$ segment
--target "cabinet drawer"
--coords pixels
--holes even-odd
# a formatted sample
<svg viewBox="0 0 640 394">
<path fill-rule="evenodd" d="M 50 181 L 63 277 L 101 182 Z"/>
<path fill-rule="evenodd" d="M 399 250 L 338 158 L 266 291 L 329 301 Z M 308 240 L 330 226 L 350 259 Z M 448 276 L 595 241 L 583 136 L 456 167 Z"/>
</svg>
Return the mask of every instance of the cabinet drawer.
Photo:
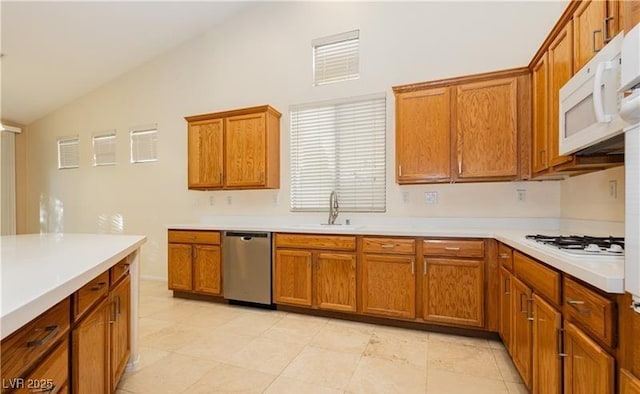
<svg viewBox="0 0 640 394">
<path fill-rule="evenodd" d="M 168 241 L 171 243 L 188 243 L 205 244 L 209 244 L 220 245 L 220 231 L 193 231 L 173 230 L 168 231 Z"/>
<path fill-rule="evenodd" d="M 73 294 L 73 299 L 74 321 L 78 321 L 91 307 L 108 294 L 109 288 L 109 271 L 106 271 L 95 278 Z"/>
<path fill-rule="evenodd" d="M 43 361 L 39 365 L 29 376 L 24 387 L 15 393 L 32 393 L 36 392 L 55 393 L 59 393 L 68 382 L 69 360 L 68 355 L 69 345 L 68 337 Z"/>
<path fill-rule="evenodd" d="M 110 269 L 110 284 L 111 286 L 117 282 L 129 272 L 129 265 L 128 260 L 129 259 L 125 258 L 115 265 Z"/>
<path fill-rule="evenodd" d="M 423 254 L 427 256 L 445 256 L 468 257 L 484 257 L 484 242 L 480 240 L 423 240 Z"/>
<path fill-rule="evenodd" d="M 415 254 L 415 239 L 391 238 L 363 238 L 363 251 L 366 253 L 374 253 Z"/>
<path fill-rule="evenodd" d="M 498 259 L 501 265 L 511 271 L 513 270 L 513 250 L 509 247 L 499 242 L 498 251 Z"/>
<path fill-rule="evenodd" d="M 614 309 L 614 302 L 602 296 L 569 278 L 565 278 L 563 287 L 564 291 L 564 301 L 563 310 L 566 318 L 579 323 L 588 331 L 597 336 L 608 345 L 614 347 L 614 326 L 615 322 Z"/>
<path fill-rule="evenodd" d="M 561 286 L 561 276 L 559 272 L 555 271 L 518 252 L 514 252 L 514 272 L 516 276 L 533 288 L 535 292 L 546 297 L 554 303 L 560 306 L 561 300 L 560 296 Z"/>
<path fill-rule="evenodd" d="M 356 246 L 356 241 L 355 236 L 333 236 L 315 235 L 293 234 L 276 234 L 275 239 L 276 247 L 304 248 L 309 249 L 351 250 L 355 250 Z"/>
<path fill-rule="evenodd" d="M 23 327 L 2 341 L 0 351 L 2 355 L 1 361 L 2 379 L 9 379 L 23 377 L 25 372 L 61 338 L 67 335 L 70 325 L 70 304 L 69 297 L 65 299 L 27 324 Z"/>
</svg>

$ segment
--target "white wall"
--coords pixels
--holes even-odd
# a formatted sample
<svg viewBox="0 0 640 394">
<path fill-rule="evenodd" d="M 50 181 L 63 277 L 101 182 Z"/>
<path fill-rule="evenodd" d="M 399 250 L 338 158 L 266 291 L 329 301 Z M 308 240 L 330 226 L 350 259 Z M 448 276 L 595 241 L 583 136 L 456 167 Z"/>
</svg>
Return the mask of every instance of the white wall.
<svg viewBox="0 0 640 394">
<path fill-rule="evenodd" d="M 560 182 L 460 184 L 454 185 L 398 186 L 394 180 L 394 102 L 391 87 L 395 85 L 522 66 L 527 64 L 565 7 L 565 2 L 546 2 L 306 3 L 282 2 L 252 7 L 202 36 L 146 64 L 29 126 L 27 133 L 27 228 L 29 232 L 51 231 L 58 220 L 65 232 L 97 232 L 99 215 L 121 214 L 124 219 L 124 233 L 146 234 L 149 240 L 142 253 L 142 274 L 150 276 L 166 277 L 166 224 L 198 221 L 204 215 L 289 215 L 289 140 L 288 107 L 293 104 L 386 91 L 388 106 L 387 170 L 388 202 L 385 216 L 560 217 Z M 269 103 L 283 113 L 281 124 L 281 189 L 269 191 L 230 191 L 208 192 L 188 191 L 186 185 L 186 130 L 184 116 Z M 361 46 L 361 76 L 359 80 L 313 88 L 311 78 L 311 39 L 360 28 Z M 159 162 L 133 165 L 128 163 L 128 131 L 131 126 L 158 122 L 159 128 Z M 90 133 L 116 128 L 118 135 L 117 165 L 112 167 L 91 167 Z M 81 163 L 79 170 L 56 170 L 56 137 L 80 133 Z M 423 202 L 423 191 L 439 191 L 439 204 L 426 206 Z M 41 200 L 47 209 L 49 225 L 39 225 Z M 516 202 L 516 189 L 527 189 L 527 202 Z M 403 203 L 403 192 L 407 192 L 408 202 Z M 214 197 L 214 206 L 209 205 L 210 196 Z"/>
<path fill-rule="evenodd" d="M 563 219 L 596 220 L 618 222 L 624 222 L 625 179 L 624 166 L 569 178 L 561 183 L 561 215 Z"/>
</svg>

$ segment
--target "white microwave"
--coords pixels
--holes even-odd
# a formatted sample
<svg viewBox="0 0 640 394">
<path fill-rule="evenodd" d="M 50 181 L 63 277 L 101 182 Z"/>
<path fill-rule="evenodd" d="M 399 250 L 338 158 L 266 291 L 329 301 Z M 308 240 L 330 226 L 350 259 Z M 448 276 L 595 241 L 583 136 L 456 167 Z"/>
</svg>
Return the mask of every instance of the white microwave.
<svg viewBox="0 0 640 394">
<path fill-rule="evenodd" d="M 623 95 L 618 92 L 620 86 L 621 54 L 623 35 L 621 32 L 603 48 L 578 72 L 560 89 L 559 130 L 559 154 L 564 155 L 574 153 L 620 153 L 604 149 L 600 152 L 601 142 L 610 140 L 614 137 L 619 136 L 618 140 L 623 141 L 622 131 L 626 124 L 619 116 L 620 101 Z"/>
</svg>

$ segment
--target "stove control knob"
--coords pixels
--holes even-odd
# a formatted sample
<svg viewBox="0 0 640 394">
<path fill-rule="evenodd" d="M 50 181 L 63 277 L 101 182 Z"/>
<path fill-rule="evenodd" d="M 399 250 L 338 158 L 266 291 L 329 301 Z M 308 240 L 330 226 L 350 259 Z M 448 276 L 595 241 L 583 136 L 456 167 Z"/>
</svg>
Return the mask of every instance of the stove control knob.
<svg viewBox="0 0 640 394">
<path fill-rule="evenodd" d="M 623 249 L 621 245 L 615 244 L 613 244 L 609 247 L 608 251 L 610 252 L 617 253 L 622 253 L 623 251 Z"/>
<path fill-rule="evenodd" d="M 601 250 L 599 246 L 595 244 L 588 244 L 590 245 L 586 246 L 584 250 L 590 252 L 600 252 Z"/>
</svg>

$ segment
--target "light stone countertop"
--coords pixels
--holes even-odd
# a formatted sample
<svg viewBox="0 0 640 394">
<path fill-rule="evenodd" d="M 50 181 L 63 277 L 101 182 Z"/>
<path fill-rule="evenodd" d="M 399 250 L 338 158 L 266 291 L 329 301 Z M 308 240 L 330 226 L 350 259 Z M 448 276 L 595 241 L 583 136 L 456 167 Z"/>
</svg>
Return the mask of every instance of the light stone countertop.
<svg viewBox="0 0 640 394">
<path fill-rule="evenodd" d="M 0 308 L 0 332 L 3 339 L 31 320 L 73 293 L 95 277 L 108 269 L 140 247 L 146 240 L 146 236 L 129 235 L 82 234 L 34 234 L 0 237 L 0 291 L 1 295 Z"/>
<path fill-rule="evenodd" d="M 559 222 L 555 227 L 553 221 L 517 219 L 513 221 L 486 219 L 471 219 L 469 227 L 463 225 L 464 219 L 447 219 L 418 222 L 405 222 L 344 225 L 330 225 L 294 223 L 285 219 L 264 218 L 221 217 L 217 220 L 213 218 L 204 223 L 170 224 L 166 229 L 201 230 L 256 231 L 281 232 L 316 234 L 397 236 L 424 237 L 454 237 L 493 238 L 514 248 L 559 270 L 584 281 L 604 291 L 611 293 L 624 293 L 624 259 L 620 257 L 569 256 L 552 248 L 524 239 L 527 234 L 560 235 Z M 497 226 L 510 226 L 510 228 L 494 227 Z"/>
</svg>

